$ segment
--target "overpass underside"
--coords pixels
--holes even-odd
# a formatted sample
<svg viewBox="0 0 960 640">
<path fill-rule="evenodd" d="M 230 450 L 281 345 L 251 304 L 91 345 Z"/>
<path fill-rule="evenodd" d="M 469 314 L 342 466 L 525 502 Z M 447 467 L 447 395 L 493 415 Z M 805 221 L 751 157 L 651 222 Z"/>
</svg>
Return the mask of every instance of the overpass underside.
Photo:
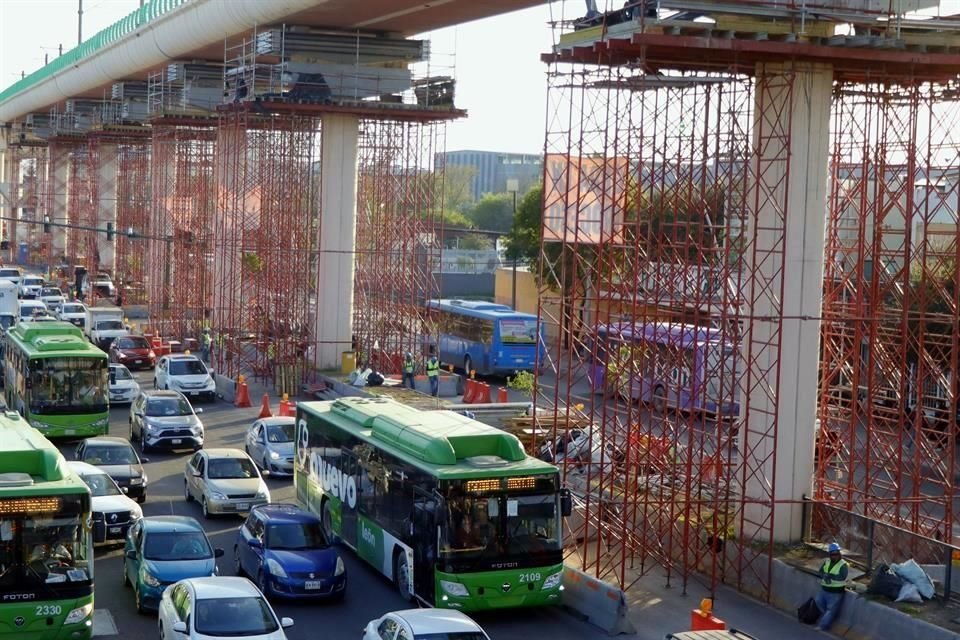
<svg viewBox="0 0 960 640">
<path fill-rule="evenodd" d="M 790 3 L 736 3 L 708 9 L 676 3 L 644 3 L 565 26 L 555 50 L 543 58 L 549 64 L 540 312 L 548 337 L 547 375 L 540 378 L 536 401 L 557 426 L 548 438 L 561 435 L 577 405 L 594 428 L 594 455 L 563 463 L 578 503 L 569 556 L 586 570 L 628 588 L 646 571 L 665 571 L 668 580 L 722 582 L 768 595 L 772 568 L 769 558 L 784 542 L 836 539 L 863 560 L 900 561 L 910 555 L 939 563 L 960 543 L 955 501 L 960 304 L 958 300 L 960 101 L 954 87 L 960 67 L 958 23 L 912 26 L 847 3 L 827 3 L 815 17 Z"/>
</svg>

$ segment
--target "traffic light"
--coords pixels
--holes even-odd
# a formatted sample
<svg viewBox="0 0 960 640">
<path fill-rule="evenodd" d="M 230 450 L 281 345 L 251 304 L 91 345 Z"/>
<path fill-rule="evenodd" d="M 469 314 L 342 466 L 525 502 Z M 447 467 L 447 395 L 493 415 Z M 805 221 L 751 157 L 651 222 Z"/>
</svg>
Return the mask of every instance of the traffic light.
<svg viewBox="0 0 960 640">
<path fill-rule="evenodd" d="M 51 233 L 51 226 L 49 216 L 44 216 L 43 219 L 43 231 L 46 235 L 47 234 Z"/>
<path fill-rule="evenodd" d="M 114 224 L 111 222 L 106 222 L 106 237 L 107 241 L 112 241 L 114 238 Z"/>
</svg>

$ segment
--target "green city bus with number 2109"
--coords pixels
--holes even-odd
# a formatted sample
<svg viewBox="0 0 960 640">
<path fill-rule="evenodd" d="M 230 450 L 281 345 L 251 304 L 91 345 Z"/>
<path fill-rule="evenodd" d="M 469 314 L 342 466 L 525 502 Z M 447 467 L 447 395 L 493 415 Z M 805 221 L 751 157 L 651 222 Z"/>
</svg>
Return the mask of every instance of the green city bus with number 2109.
<svg viewBox="0 0 960 640">
<path fill-rule="evenodd" d="M 295 478 L 297 499 L 302 506 L 320 516 L 327 538 L 341 541 L 394 582 L 404 599 L 416 598 L 429 605 L 466 611 L 559 604 L 562 588 L 561 516 L 570 512 L 570 495 L 560 488 L 558 468 L 526 455 L 517 437 L 450 411 L 420 411 L 388 399 L 345 398 L 331 402 L 298 403 Z"/>
<path fill-rule="evenodd" d="M 87 640 L 92 634 L 94 591 L 93 545 L 90 492 L 85 483 L 70 470 L 58 449 L 14 412 L 0 413 L 0 638 L 34 638 L 38 640 Z"/>
<path fill-rule="evenodd" d="M 5 393 L 7 406 L 26 418 L 29 423 L 49 437 L 78 437 L 106 435 L 109 425 L 109 371 L 107 354 L 86 340 L 79 328 L 69 323 L 61 322 L 20 322 L 9 330 L 4 337 Z"/>
</svg>

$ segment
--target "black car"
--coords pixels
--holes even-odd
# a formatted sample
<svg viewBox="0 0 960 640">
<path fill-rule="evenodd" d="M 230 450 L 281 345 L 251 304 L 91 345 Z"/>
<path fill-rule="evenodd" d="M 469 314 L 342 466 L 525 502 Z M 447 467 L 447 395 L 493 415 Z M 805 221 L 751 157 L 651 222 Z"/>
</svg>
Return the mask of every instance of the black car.
<svg viewBox="0 0 960 640">
<path fill-rule="evenodd" d="M 149 460 L 139 458 L 134 448 L 127 439 L 104 436 L 86 439 L 79 444 L 75 452 L 75 459 L 99 467 L 111 477 L 122 489 L 126 488 L 126 495 L 140 503 L 145 503 L 148 479 L 141 463 Z"/>
</svg>

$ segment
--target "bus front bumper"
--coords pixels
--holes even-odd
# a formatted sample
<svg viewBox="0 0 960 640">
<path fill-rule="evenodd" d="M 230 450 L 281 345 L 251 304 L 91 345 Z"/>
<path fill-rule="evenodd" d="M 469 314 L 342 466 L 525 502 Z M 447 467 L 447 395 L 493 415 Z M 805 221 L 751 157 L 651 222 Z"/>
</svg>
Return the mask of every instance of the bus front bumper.
<svg viewBox="0 0 960 640">
<path fill-rule="evenodd" d="M 450 608 L 465 611 L 475 611 L 560 604 L 563 590 L 562 581 L 562 565 L 506 572 L 494 571 L 478 573 L 453 575 L 437 573 L 436 584 L 436 606 L 440 608 Z M 526 581 L 530 576 L 536 576 L 536 580 Z"/>
</svg>

